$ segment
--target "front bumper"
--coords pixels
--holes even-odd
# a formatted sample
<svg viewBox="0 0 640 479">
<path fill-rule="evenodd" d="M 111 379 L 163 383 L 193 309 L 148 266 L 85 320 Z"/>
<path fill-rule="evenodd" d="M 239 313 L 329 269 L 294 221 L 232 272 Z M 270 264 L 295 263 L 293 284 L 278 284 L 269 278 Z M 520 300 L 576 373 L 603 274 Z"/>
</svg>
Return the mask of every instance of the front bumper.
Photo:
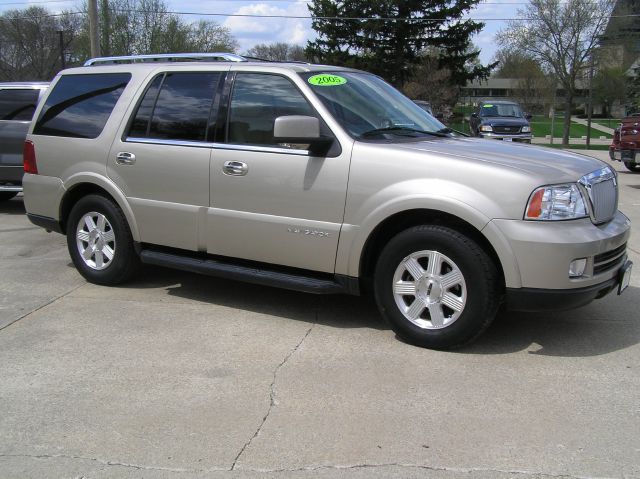
<svg viewBox="0 0 640 479">
<path fill-rule="evenodd" d="M 538 221 L 510 220 L 494 219 L 486 227 L 500 250 L 496 250 L 502 263 L 507 288 L 523 288 L 561 290 L 585 288 L 601 284 L 614 278 L 626 259 L 625 247 L 630 234 L 630 221 L 625 215 L 618 211 L 612 220 L 602 225 L 595 225 L 587 218 L 575 220 L 542 222 Z M 572 261 L 586 257 L 587 263 L 583 276 L 576 278 L 569 278 L 569 266 Z"/>
<path fill-rule="evenodd" d="M 479 135 L 482 138 L 489 139 L 493 139 L 505 141 L 521 142 L 530 143 L 532 138 L 532 134 L 500 134 L 488 132 L 480 132 Z"/>
<path fill-rule="evenodd" d="M 505 305 L 507 310 L 512 311 L 535 312 L 568 310 L 580 307 L 604 296 L 617 289 L 620 295 L 624 269 L 631 267 L 632 263 L 628 261 L 618 269 L 618 274 L 614 277 L 601 283 L 581 288 L 556 290 L 552 289 L 520 288 L 507 288 L 505 296 Z"/>
</svg>

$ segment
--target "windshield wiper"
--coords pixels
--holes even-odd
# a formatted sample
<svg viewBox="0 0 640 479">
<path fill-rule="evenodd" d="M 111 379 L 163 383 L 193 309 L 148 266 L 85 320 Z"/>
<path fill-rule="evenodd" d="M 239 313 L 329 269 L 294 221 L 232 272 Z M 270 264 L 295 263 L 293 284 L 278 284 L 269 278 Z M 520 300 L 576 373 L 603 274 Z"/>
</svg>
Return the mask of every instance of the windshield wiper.
<svg viewBox="0 0 640 479">
<path fill-rule="evenodd" d="M 439 132 L 428 131 L 398 126 L 392 126 L 388 127 L 380 128 L 364 132 L 359 135 L 360 138 L 363 138 L 377 135 L 387 133 L 392 133 L 401 134 L 400 136 L 411 136 L 409 135 L 402 135 L 403 131 L 405 133 L 414 133 L 423 134 L 440 137 L 449 137 L 446 133 L 438 131 Z"/>
</svg>

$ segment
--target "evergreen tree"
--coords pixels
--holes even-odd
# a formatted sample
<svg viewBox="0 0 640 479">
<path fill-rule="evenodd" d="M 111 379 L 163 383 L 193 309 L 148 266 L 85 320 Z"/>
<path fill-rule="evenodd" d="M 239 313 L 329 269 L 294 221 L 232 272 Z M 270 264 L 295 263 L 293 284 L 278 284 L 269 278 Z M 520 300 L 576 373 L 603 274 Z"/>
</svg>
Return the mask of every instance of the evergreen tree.
<svg viewBox="0 0 640 479">
<path fill-rule="evenodd" d="M 471 37 L 482 29 L 483 23 L 460 19 L 480 0 L 313 0 L 309 7 L 312 17 L 312 26 L 318 35 L 316 40 L 308 43 L 306 50 L 307 56 L 315 61 L 359 68 L 376 73 L 401 88 L 411 77 L 415 66 L 420 62 L 421 52 L 435 49 L 439 50 L 438 61 L 439 67 L 450 71 L 452 81 L 458 86 L 462 86 L 471 79 L 488 76 L 490 69 L 479 64 L 478 59 L 479 52 L 471 47 Z"/>
</svg>

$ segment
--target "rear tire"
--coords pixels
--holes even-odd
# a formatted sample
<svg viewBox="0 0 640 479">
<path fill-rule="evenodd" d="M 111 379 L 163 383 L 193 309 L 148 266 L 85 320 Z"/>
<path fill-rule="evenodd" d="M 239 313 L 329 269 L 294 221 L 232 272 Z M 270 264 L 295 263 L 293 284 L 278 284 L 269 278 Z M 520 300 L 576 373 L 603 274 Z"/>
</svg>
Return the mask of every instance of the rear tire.
<svg viewBox="0 0 640 479">
<path fill-rule="evenodd" d="M 455 230 L 442 226 L 417 226 L 400 233 L 387 244 L 380 255 L 375 270 L 374 285 L 376 302 L 382 315 L 401 338 L 415 345 L 435 349 L 453 349 L 471 343 L 488 327 L 495 317 L 502 298 L 500 274 L 492 259 L 477 243 Z"/>
<path fill-rule="evenodd" d="M 92 194 L 84 197 L 77 202 L 72 209 L 69 216 L 66 229 L 68 250 L 75 266 L 82 276 L 90 282 L 103 285 L 114 285 L 122 283 L 129 279 L 137 272 L 140 262 L 139 258 L 134 249 L 132 235 L 127 221 L 123 213 L 118 206 L 104 196 Z"/>
<path fill-rule="evenodd" d="M 7 201 L 15 197 L 18 193 L 16 192 L 0 192 L 0 202 Z"/>
<path fill-rule="evenodd" d="M 629 162 L 624 162 L 624 165 L 629 171 L 634 172 L 640 172 L 640 164 L 637 164 Z"/>
</svg>

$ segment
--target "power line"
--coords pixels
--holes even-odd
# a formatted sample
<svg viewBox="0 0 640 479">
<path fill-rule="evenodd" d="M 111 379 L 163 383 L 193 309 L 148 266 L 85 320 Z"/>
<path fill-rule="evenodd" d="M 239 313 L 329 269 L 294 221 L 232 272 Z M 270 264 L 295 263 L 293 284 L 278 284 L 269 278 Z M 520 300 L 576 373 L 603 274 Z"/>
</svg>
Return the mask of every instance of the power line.
<svg viewBox="0 0 640 479">
<path fill-rule="evenodd" d="M 347 21 L 387 21 L 424 22 L 446 22 L 454 19 L 449 18 L 432 18 L 414 17 L 410 18 L 392 17 L 355 17 L 321 16 L 272 14 L 238 14 L 224 13 L 202 12 L 189 12 L 162 10 L 156 11 L 147 11 L 146 13 L 156 14 L 221 17 L 241 18 L 286 19 L 324 20 Z M 536 18 L 525 17 L 513 18 L 478 18 L 466 16 L 461 20 L 471 20 L 484 22 L 495 21 L 532 21 Z M 71 15 L 84 14 L 85 12 L 77 11 L 33 16 L 27 17 L 14 17 L 9 20 L 27 20 Z M 627 14 L 623 15 L 617 15 L 603 16 L 600 18 L 639 18 L 640 14 Z M 118 12 L 129 13 L 145 13 L 143 10 L 135 9 L 114 9 Z"/>
</svg>

